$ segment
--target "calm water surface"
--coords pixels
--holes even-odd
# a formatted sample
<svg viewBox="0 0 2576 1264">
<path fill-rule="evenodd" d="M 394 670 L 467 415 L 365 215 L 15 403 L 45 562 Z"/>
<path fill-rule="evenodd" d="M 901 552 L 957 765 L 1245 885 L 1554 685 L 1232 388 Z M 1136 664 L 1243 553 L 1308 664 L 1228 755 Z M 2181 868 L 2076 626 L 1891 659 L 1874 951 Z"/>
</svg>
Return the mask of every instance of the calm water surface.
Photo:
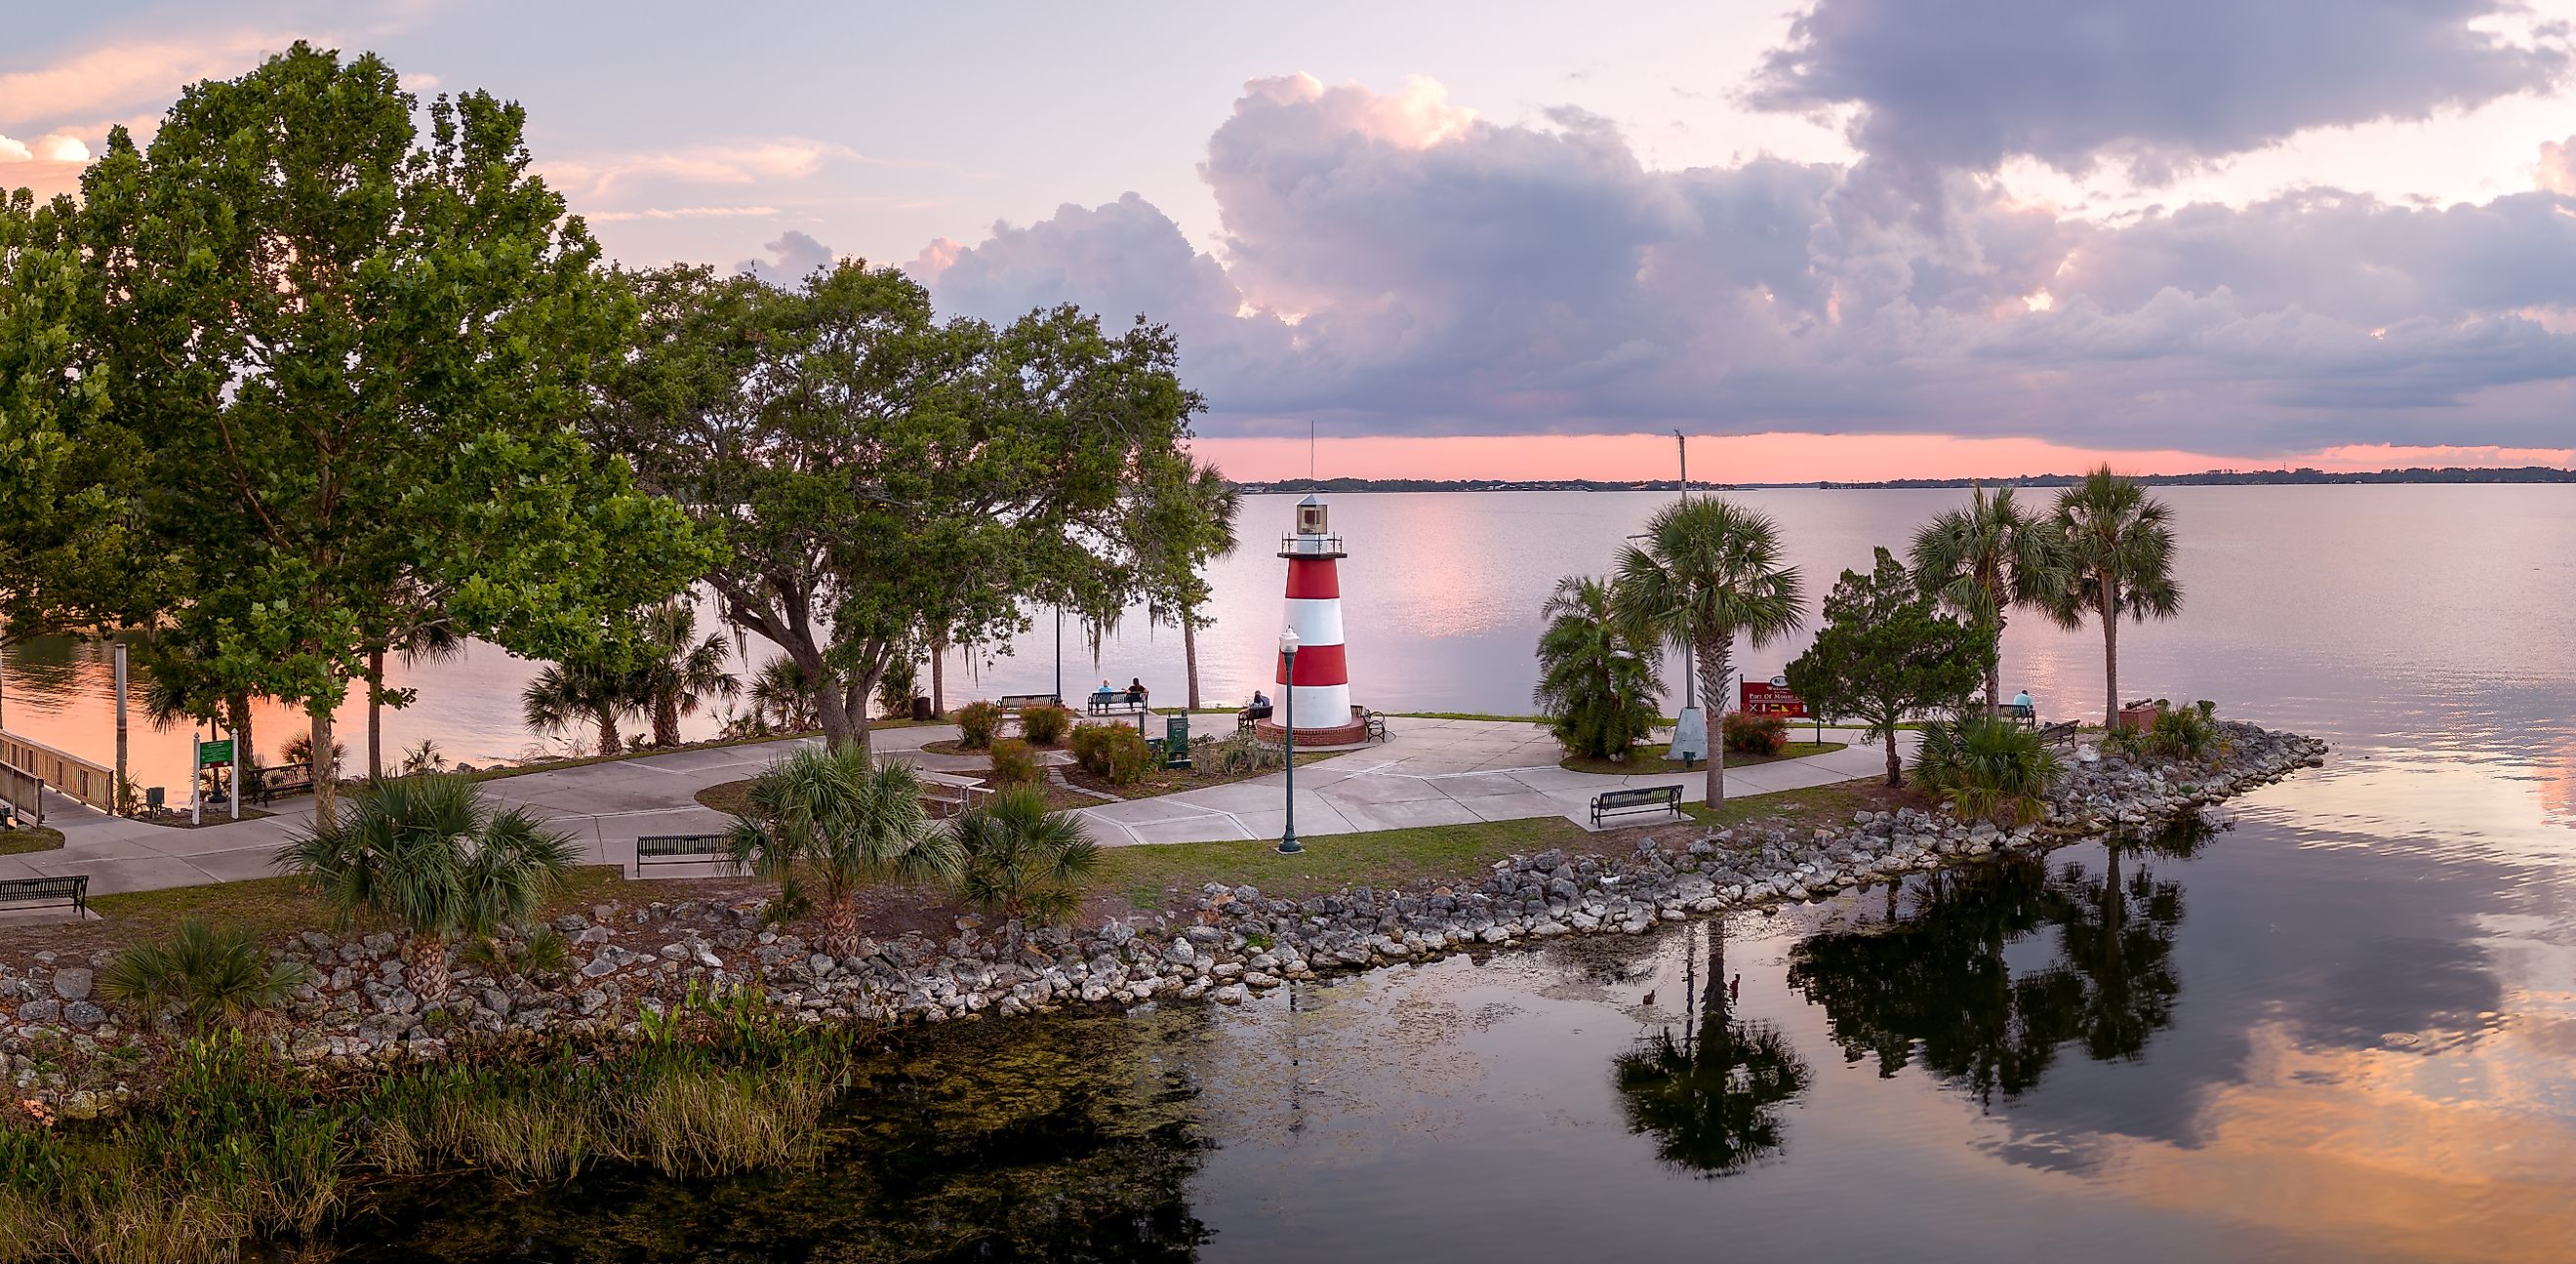
<svg viewBox="0 0 2576 1264">
<path fill-rule="evenodd" d="M 361 1231 L 349 1259 L 385 1261 L 1136 1259 L 1541 1261 L 1693 1253 L 1745 1258 L 2559 1260 L 2576 1250 L 2576 489 L 2426 488 L 2170 489 L 2183 536 L 2184 619 L 2123 633 L 2126 691 L 2217 700 L 2225 712 L 2331 741 L 2330 766 L 2242 799 L 2237 829 L 1908 886 L 1771 917 L 1374 973 L 1224 1011 L 1185 1008 L 1141 1019 L 974 1025 L 885 1065 L 822 1171 L 682 1185 L 604 1174 L 548 1198 L 509 1198 L 466 1182 L 427 1191 Z M 1524 709 L 1537 600 L 1560 574 L 1599 569 L 1659 497 L 1536 495 L 1341 497 L 1351 661 L 1359 699 L 1386 709 Z M 1957 494 L 1808 491 L 1747 495 L 1779 518 L 1815 593 Z M 1288 501 L 1254 498 L 1201 652 L 1212 699 L 1249 692 L 1277 620 L 1278 563 L 1261 546 Z M 2020 621 L 2007 639 L 2007 689 L 2028 685 L 2052 716 L 2099 706 L 2099 641 Z M 488 654 L 434 679 L 401 739 L 516 712 L 462 687 L 479 679 L 505 696 L 522 665 Z M 1107 643 L 1099 673 L 1177 682 L 1178 638 L 1132 625 Z M 11 662 L 11 726 L 52 669 L 61 713 L 76 711 L 82 665 Z M 982 692 L 1043 686 L 1054 672 L 1042 635 L 982 671 Z M 527 740 L 504 725 L 479 739 L 509 753 Z M 1765 675 L 1792 646 L 1746 652 Z M 1077 647 L 1068 685 L 1096 675 Z"/>
</svg>

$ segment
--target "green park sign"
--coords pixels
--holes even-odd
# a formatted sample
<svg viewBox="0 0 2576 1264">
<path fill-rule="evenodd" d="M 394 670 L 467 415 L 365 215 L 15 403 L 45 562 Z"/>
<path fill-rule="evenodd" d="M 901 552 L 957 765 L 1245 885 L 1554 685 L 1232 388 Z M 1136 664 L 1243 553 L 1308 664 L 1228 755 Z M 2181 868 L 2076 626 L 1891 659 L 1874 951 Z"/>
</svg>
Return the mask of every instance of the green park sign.
<svg viewBox="0 0 2576 1264">
<path fill-rule="evenodd" d="M 197 742 L 197 765 L 201 767 L 212 765 L 229 765 L 233 759 L 234 744 L 232 738 Z"/>
</svg>

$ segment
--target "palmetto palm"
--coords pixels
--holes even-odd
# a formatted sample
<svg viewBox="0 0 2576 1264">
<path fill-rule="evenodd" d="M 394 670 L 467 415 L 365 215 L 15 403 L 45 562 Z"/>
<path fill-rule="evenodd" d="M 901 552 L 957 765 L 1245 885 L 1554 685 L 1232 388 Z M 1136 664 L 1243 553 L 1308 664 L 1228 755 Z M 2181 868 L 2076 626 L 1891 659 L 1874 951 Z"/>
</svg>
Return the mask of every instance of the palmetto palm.
<svg viewBox="0 0 2576 1264">
<path fill-rule="evenodd" d="M 411 932 L 411 987 L 422 998 L 435 1003 L 449 990 L 444 953 L 448 940 L 459 935 L 485 937 L 533 915 L 560 885 L 578 855 L 577 844 L 523 807 L 496 812 L 475 782 L 462 775 L 436 774 L 375 782 L 352 801 L 298 833 L 274 857 L 279 869 L 306 878 L 343 917 L 362 913 L 394 920 Z"/>
<path fill-rule="evenodd" d="M 99 989 L 109 1001 L 133 1007 L 151 1022 L 167 1004 L 176 1003 L 189 1028 L 200 1035 L 219 1023 L 237 1024 L 251 1011 L 283 1005 L 298 988 L 312 980 L 313 970 L 298 961 L 271 962 L 253 930 L 239 926 L 217 927 L 203 918 L 187 918 L 169 942 L 137 945 L 120 953 L 99 976 Z"/>
<path fill-rule="evenodd" d="M 1777 528 L 1770 517 L 1712 496 L 1668 505 L 1648 521 L 1643 543 L 1623 547 L 1611 596 L 1618 621 L 1675 645 L 1687 643 L 1695 649 L 1702 694 L 1720 717 L 1732 672 L 1732 647 L 1739 634 L 1757 648 L 1787 635 L 1802 624 L 1802 578 L 1797 568 L 1785 565 Z M 1723 759 L 1709 760 L 1705 797 L 1712 807 L 1724 801 Z"/>
<path fill-rule="evenodd" d="M 886 880 L 954 880 L 961 868 L 956 842 L 945 833 L 931 829 L 916 776 L 907 764 L 876 765 L 863 749 L 805 747 L 771 765 L 747 791 L 745 812 L 728 837 L 729 858 L 737 869 L 780 882 L 785 892 L 818 891 L 824 910 L 823 943 L 834 955 L 852 955 L 858 939 L 855 897 L 860 886 Z"/>
<path fill-rule="evenodd" d="M 1547 622 L 1538 645 L 1540 678 L 1533 692 L 1534 703 L 1551 718 L 1554 736 L 1571 753 L 1598 758 L 1624 759 L 1632 745 L 1650 735 L 1660 721 L 1659 699 L 1663 686 L 1656 659 L 1656 637 L 1618 622 L 1608 583 L 1585 575 L 1564 577 L 1540 612 Z"/>
<path fill-rule="evenodd" d="M 1054 924 L 1067 919 L 1081 904 L 1075 882 L 1098 866 L 1099 848 L 1080 819 L 1069 813 L 1048 810 L 1038 787 L 1025 785 L 1002 790 L 955 818 L 954 831 L 961 864 L 956 890 L 970 904 L 1012 920 Z"/>
<path fill-rule="evenodd" d="M 768 662 L 754 677 L 747 694 L 755 713 L 782 730 L 798 732 L 811 730 L 819 726 L 815 700 L 816 687 L 802 668 L 790 658 L 782 655 Z"/>
<path fill-rule="evenodd" d="M 2173 575 L 2175 544 L 2169 507 L 2105 465 L 2061 493 L 2056 504 L 2058 527 L 2067 543 L 2068 582 L 2050 611 L 2064 627 L 2079 628 L 2088 618 L 2099 619 L 2105 637 L 2106 727 L 2117 727 L 2120 700 L 2117 650 L 2119 621 L 2173 618 L 2179 613 L 2183 594 Z"/>
<path fill-rule="evenodd" d="M 530 728 L 550 734 L 586 724 L 596 726 L 599 755 L 614 755 L 623 747 L 618 727 L 622 717 L 636 712 L 631 690 L 620 675 L 589 664 L 571 663 L 544 666 L 522 691 L 523 717 Z"/>
<path fill-rule="evenodd" d="M 1997 648 L 1985 666 L 1985 692 L 1989 715 L 2000 709 L 2000 639 L 2011 607 L 2029 605 L 2046 608 L 2064 592 L 2068 582 L 2064 539 L 2053 518 L 2027 513 L 2017 502 L 2010 486 L 1988 495 L 1982 487 L 1975 489 L 1968 507 L 1943 512 L 1917 531 L 1911 547 L 1911 565 L 1922 588 L 1971 625 L 1993 629 Z"/>
<path fill-rule="evenodd" d="M 742 691 L 738 678 L 726 669 L 727 645 L 720 633 L 698 638 L 695 610 L 686 603 L 674 601 L 654 607 L 645 615 L 644 665 L 628 675 L 635 709 L 651 717 L 656 745 L 671 746 L 680 743 L 680 718 L 698 712 L 709 699 L 731 699 Z"/>
</svg>

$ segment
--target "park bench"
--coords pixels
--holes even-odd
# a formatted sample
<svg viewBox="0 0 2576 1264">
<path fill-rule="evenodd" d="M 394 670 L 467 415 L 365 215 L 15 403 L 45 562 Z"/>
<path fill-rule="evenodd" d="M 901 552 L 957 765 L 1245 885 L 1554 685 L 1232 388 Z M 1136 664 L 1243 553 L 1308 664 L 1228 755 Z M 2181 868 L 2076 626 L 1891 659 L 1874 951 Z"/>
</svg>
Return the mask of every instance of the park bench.
<svg viewBox="0 0 2576 1264">
<path fill-rule="evenodd" d="M 1595 796 L 1591 803 L 1591 822 L 1594 828 L 1600 828 L 1605 817 L 1642 812 L 1662 812 L 1677 815 L 1681 813 L 1681 788 L 1677 786 L 1627 788 L 1604 792 Z"/>
<path fill-rule="evenodd" d="M 0 880 L 0 907 L 69 907 L 79 916 L 87 916 L 86 894 L 88 875 Z"/>
<path fill-rule="evenodd" d="M 2044 746 L 2071 742 L 2075 739 L 2080 727 L 2075 721 L 2054 723 L 2039 730 L 2037 736 Z"/>
<path fill-rule="evenodd" d="M 1016 715 L 1036 706 L 1062 706 L 1057 695 L 1051 694 L 1008 694 L 1000 696 L 996 701 L 1003 710 Z"/>
<path fill-rule="evenodd" d="M 1107 694 L 1092 694 L 1088 700 L 1088 713 L 1093 716 L 1119 715 L 1124 716 L 1141 716 L 1147 712 L 1147 703 L 1123 692 Z"/>
<path fill-rule="evenodd" d="M 1355 708 L 1364 726 L 1364 740 L 1370 742 L 1382 742 L 1388 740 L 1389 736 L 1385 714 L 1360 708 Z"/>
<path fill-rule="evenodd" d="M 2026 729 L 2036 727 L 2035 708 L 2029 705 L 2006 703 L 1998 707 L 1998 718 L 2013 722 Z"/>
<path fill-rule="evenodd" d="M 635 846 L 638 867 L 648 864 L 712 863 L 725 859 L 727 854 L 726 838 L 722 835 L 663 835 L 639 837 Z"/>
</svg>

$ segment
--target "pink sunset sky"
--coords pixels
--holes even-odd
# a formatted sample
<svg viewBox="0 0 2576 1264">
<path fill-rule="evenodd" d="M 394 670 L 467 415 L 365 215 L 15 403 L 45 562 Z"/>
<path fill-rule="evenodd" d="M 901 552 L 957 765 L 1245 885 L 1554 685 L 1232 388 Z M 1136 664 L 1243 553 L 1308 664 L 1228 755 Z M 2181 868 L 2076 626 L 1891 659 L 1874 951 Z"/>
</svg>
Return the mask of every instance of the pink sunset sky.
<svg viewBox="0 0 2576 1264">
<path fill-rule="evenodd" d="M 384 55 L 418 94 L 484 88 L 527 108 L 532 161 L 625 266 L 705 261 L 789 285 L 838 257 L 903 267 L 950 313 L 995 321 L 1058 302 L 1173 329 L 1186 382 L 1208 399 L 1198 450 L 1247 480 L 1303 474 L 1311 420 L 1327 476 L 1669 478 L 1674 428 L 1693 434 L 1693 477 L 1747 482 L 1989 476 L 2072 470 L 2105 459 L 2127 471 L 2571 463 L 2576 437 L 2576 0 L 1962 0 L 1648 0 L 1578 17 L 1559 3 L 1208 5 L 1130 12 L 1038 5 L 975 23 L 942 6 L 657 6 L 648 22 L 611 3 L 100 0 L 13 12 L 0 43 L 0 185 L 68 192 L 116 125 L 147 139 L 183 84 L 243 73 L 295 39 Z"/>
</svg>

